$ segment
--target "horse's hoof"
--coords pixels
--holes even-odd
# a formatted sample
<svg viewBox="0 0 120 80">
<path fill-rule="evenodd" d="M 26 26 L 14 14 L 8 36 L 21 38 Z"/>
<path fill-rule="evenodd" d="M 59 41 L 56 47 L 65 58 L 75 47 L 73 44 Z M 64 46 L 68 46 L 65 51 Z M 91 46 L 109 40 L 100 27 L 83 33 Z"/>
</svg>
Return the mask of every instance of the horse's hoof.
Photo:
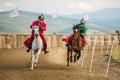
<svg viewBox="0 0 120 80">
<path fill-rule="evenodd" d="M 69 67 L 71 66 L 66 66 L 67 69 L 71 68 Z"/>
<path fill-rule="evenodd" d="M 32 67 L 31 70 L 34 70 Z"/>
</svg>

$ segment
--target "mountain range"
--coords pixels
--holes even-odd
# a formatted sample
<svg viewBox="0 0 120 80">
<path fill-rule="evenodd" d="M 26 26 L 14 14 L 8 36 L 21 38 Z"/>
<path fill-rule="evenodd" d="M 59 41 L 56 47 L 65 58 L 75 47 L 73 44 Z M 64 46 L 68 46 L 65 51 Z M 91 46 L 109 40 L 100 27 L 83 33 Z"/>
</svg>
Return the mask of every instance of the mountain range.
<svg viewBox="0 0 120 80">
<path fill-rule="evenodd" d="M 86 21 L 86 25 L 88 29 L 87 31 L 92 33 L 115 33 L 116 30 L 120 30 L 120 8 L 106 8 L 108 9 L 103 9 L 95 12 L 87 13 L 77 14 L 62 16 L 57 16 L 57 17 L 53 19 L 53 16 L 55 15 L 44 14 L 45 16 L 45 21 L 47 25 L 47 31 L 44 33 L 49 34 L 55 32 L 55 33 L 62 34 L 67 34 L 72 33 L 72 28 L 74 23 L 75 24 L 79 23 L 79 22 L 81 18 L 86 16 L 87 14 L 89 17 L 88 21 L 87 19 Z M 18 34 L 21 33 L 30 34 L 31 32 L 31 28 L 30 30 L 29 25 L 35 20 L 37 20 L 37 17 L 41 14 L 39 13 L 31 12 L 19 10 L 19 15 L 16 17 L 11 18 L 9 15 L 11 11 L 1 12 L 0 13 L 0 32 L 3 33 L 14 33 Z"/>
</svg>

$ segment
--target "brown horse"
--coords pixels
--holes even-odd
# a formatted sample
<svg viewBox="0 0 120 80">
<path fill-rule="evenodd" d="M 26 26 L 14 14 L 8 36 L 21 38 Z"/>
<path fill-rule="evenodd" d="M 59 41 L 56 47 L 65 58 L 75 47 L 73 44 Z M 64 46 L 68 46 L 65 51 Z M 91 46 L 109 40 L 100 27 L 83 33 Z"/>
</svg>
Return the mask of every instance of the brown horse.
<svg viewBox="0 0 120 80">
<path fill-rule="evenodd" d="M 75 26 L 74 24 L 73 30 L 74 36 L 72 40 L 72 44 L 68 44 L 67 49 L 67 67 L 69 67 L 69 61 L 72 62 L 72 52 L 75 52 L 74 59 L 74 61 L 75 63 L 77 59 L 78 61 L 81 55 L 82 45 L 82 38 L 80 36 L 80 28 Z"/>
<path fill-rule="evenodd" d="M 116 32 L 118 35 L 119 45 L 120 43 L 120 31 L 116 30 Z"/>
</svg>

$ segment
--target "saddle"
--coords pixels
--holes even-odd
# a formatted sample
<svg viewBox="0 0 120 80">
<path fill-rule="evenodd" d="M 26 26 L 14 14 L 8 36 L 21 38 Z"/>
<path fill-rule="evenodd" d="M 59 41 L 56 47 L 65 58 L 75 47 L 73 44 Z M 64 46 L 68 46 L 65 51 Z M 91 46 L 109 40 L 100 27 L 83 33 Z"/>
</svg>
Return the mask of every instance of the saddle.
<svg viewBox="0 0 120 80">
<path fill-rule="evenodd" d="M 30 38 L 28 38 L 24 43 L 25 46 L 30 48 L 31 50 L 32 46 L 32 43 L 34 39 L 32 39 L 32 40 L 29 44 Z M 44 46 L 43 44 L 42 51 L 44 50 Z"/>
</svg>

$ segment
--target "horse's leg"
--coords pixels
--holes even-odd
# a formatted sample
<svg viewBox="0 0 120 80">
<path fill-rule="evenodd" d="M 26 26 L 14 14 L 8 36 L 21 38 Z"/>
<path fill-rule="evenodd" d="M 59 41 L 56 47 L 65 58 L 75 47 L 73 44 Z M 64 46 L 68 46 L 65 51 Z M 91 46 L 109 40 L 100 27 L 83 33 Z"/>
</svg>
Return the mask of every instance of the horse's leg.
<svg viewBox="0 0 120 80">
<path fill-rule="evenodd" d="M 34 62 L 35 64 L 35 66 L 36 68 L 36 64 L 38 60 L 38 58 L 41 52 L 41 49 L 39 49 L 36 55 L 36 58 Z"/>
<path fill-rule="evenodd" d="M 78 52 L 78 53 L 77 59 L 78 61 L 81 56 L 81 51 Z"/>
<path fill-rule="evenodd" d="M 74 56 L 74 62 L 76 62 L 77 51 L 76 54 Z"/>
<path fill-rule="evenodd" d="M 31 68 L 33 71 L 34 67 L 34 50 L 32 50 L 31 57 L 32 57 L 31 64 Z"/>
<path fill-rule="evenodd" d="M 69 48 L 67 46 L 67 67 L 69 67 Z"/>
<path fill-rule="evenodd" d="M 70 61 L 72 64 L 72 50 L 69 52 L 71 53 L 70 56 Z"/>
</svg>

